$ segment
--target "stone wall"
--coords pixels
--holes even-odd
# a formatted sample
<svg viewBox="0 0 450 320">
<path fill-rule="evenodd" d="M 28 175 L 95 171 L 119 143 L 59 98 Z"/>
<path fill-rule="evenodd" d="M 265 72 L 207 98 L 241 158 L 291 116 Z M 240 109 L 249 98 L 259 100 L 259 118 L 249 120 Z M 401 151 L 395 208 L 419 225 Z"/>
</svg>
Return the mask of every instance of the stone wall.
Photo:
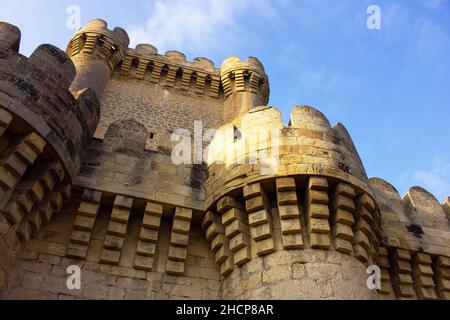
<svg viewBox="0 0 450 320">
<path fill-rule="evenodd" d="M 154 133 L 157 141 L 164 145 L 164 139 L 168 139 L 167 135 L 177 129 L 188 129 L 193 136 L 194 121 L 201 121 L 204 129 L 216 129 L 222 124 L 223 112 L 221 99 L 203 96 L 191 91 L 184 91 L 178 88 L 179 82 L 174 83 L 175 88 L 167 88 L 164 83 L 155 84 L 145 79 L 127 78 L 115 73 L 108 85 L 102 99 L 102 116 L 95 137 L 103 138 L 110 124 L 118 120 L 134 119 L 145 126 L 149 133 Z M 155 141 L 149 141 L 148 145 L 154 145 Z"/>
<path fill-rule="evenodd" d="M 367 289 L 366 267 L 361 263 L 350 257 L 334 251 L 310 250 L 279 251 L 269 256 L 256 258 L 241 268 L 233 271 L 223 282 L 223 295 L 225 299 L 265 300 L 281 299 L 285 300 L 350 299 L 367 299 L 375 300 L 379 298 L 375 291 Z"/>
<path fill-rule="evenodd" d="M 378 178 L 369 179 L 351 137 L 342 124 L 332 126 L 323 114 L 311 107 L 305 106 L 294 108 L 289 126 L 283 125 L 280 111 L 267 105 L 271 88 L 263 66 L 255 57 L 242 62 L 237 56 L 227 59 L 219 71 L 209 59 L 197 58 L 190 63 L 181 52 L 171 51 L 161 54 L 151 45 L 143 44 L 128 49 L 129 37 L 122 28 L 109 29 L 105 20 L 93 20 L 75 34 L 65 53 L 49 45 L 40 46 L 29 59 L 19 54 L 20 30 L 0 22 L 0 299 L 375 299 L 450 299 L 450 200 L 441 204 L 426 190 L 415 186 L 403 197 L 387 182 Z M 210 145 L 208 163 L 176 165 L 170 157 L 176 141 L 171 141 L 172 130 L 187 128 L 192 139 L 194 121 L 202 121 L 203 129 L 219 128 Z M 67 270 L 70 265 L 81 266 L 81 290 L 67 290 Z M 367 268 L 373 265 L 381 268 L 381 289 L 370 292 L 367 287 Z M 248 134 L 261 128 L 274 130 L 279 138 L 265 136 L 257 138 L 260 144 L 252 151 Z M 264 171 L 266 164 L 248 162 L 258 152 L 277 156 L 276 167 L 269 161 L 270 172 Z M 222 133 L 232 133 L 223 141 Z M 232 152 L 243 148 L 243 153 Z"/>
<path fill-rule="evenodd" d="M 74 224 L 77 203 L 73 203 L 58 215 L 28 242 L 27 246 L 5 279 L 4 287 L 0 291 L 0 299 L 154 299 L 217 299 L 221 297 L 219 273 L 209 253 L 209 247 L 200 228 L 193 226 L 191 231 L 185 276 L 177 276 L 166 274 L 165 269 L 170 232 L 170 224 L 164 220 L 158 244 L 158 256 L 155 261 L 155 270 L 151 272 L 135 269 L 133 265 L 142 219 L 137 212 L 132 216 L 120 261 L 116 266 L 100 263 L 104 242 L 107 235 L 107 228 L 110 214 L 107 208 L 102 209 L 94 229 L 91 243 L 85 260 L 66 258 L 66 249 L 69 244 Z M 81 266 L 81 290 L 68 290 L 66 283 L 68 278 L 67 267 L 73 265 Z"/>
</svg>

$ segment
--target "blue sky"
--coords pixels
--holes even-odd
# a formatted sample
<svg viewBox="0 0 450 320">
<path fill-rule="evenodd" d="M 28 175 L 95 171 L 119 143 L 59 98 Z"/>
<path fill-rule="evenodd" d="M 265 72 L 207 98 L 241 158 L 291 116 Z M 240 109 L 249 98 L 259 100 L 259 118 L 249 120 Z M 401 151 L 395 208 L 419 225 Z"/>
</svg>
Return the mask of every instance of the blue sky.
<svg viewBox="0 0 450 320">
<path fill-rule="evenodd" d="M 258 57 L 264 64 L 271 80 L 271 105 L 282 110 L 287 124 L 290 111 L 297 105 L 311 105 L 325 113 L 332 123 L 340 122 L 346 125 L 355 142 L 370 177 L 376 176 L 388 180 L 403 194 L 410 186 L 419 185 L 434 193 L 441 202 L 450 192 L 450 0 L 381 1 L 347 0 L 298 0 L 216 0 L 132 1 L 0 0 L 0 19 L 18 25 L 22 31 L 21 53 L 28 55 L 41 43 L 52 43 L 64 49 L 74 31 L 66 27 L 68 5 L 80 6 L 82 25 L 95 17 L 109 21 L 110 27 L 121 26 L 129 32 L 133 45 L 143 42 L 153 44 L 162 52 L 173 49 L 184 52 L 190 59 L 200 56 L 208 57 L 218 65 L 230 55 Z M 366 25 L 368 7 L 371 3 L 381 7 L 382 30 L 369 30 Z"/>
</svg>

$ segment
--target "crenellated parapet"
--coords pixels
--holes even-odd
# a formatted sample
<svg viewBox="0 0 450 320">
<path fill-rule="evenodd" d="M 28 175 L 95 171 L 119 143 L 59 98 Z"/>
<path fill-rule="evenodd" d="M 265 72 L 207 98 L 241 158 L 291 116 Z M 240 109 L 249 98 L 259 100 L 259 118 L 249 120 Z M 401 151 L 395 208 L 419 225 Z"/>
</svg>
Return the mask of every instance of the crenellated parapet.
<svg viewBox="0 0 450 320">
<path fill-rule="evenodd" d="M 345 181 L 372 195 L 365 171 L 351 138 L 343 125 L 339 124 L 333 128 L 323 114 L 307 105 L 293 109 L 290 126 L 284 127 L 281 115 L 277 109 L 269 107 L 258 107 L 253 109 L 232 124 L 228 123 L 221 127 L 213 138 L 209 147 L 209 178 L 207 184 L 207 206 L 226 194 L 233 188 L 273 177 L 293 175 L 321 175 Z"/>
<path fill-rule="evenodd" d="M 69 89 L 76 76 L 75 66 L 66 53 L 51 45 L 40 45 L 29 58 L 18 53 L 20 38 L 20 29 L 1 21 L 0 29 L 0 221 L 6 219 L 8 226 L 7 233 L 1 235 L 13 239 L 20 239 L 21 243 L 25 243 L 56 213 L 61 211 L 63 204 L 70 201 L 71 197 L 72 180 L 75 176 L 81 164 L 83 154 L 89 145 L 100 117 L 100 106 L 94 92 L 87 87 L 73 93 Z M 12 250 L 16 250 L 20 246 L 19 241 L 10 244 Z"/>
<path fill-rule="evenodd" d="M 391 185 L 380 179 L 368 179 L 360 158 L 350 136 L 341 123 L 333 127 L 322 113 L 308 106 L 295 107 L 288 127 L 283 126 L 280 112 L 274 108 L 261 106 L 253 109 L 220 128 L 209 145 L 207 193 L 206 233 L 214 254 L 227 253 L 223 259 L 217 259 L 226 286 L 234 287 L 235 281 L 253 276 L 249 270 L 264 260 L 258 272 L 266 274 L 266 262 L 272 256 L 278 256 L 282 265 L 287 257 L 292 261 L 301 261 L 304 254 L 326 252 L 328 256 L 348 257 L 355 270 L 361 266 L 361 277 L 366 267 L 377 265 L 381 271 L 381 287 L 372 298 L 391 299 L 445 299 L 448 295 L 447 259 L 450 254 L 450 235 L 448 215 L 448 198 L 441 206 L 434 196 L 422 188 L 413 187 L 402 199 Z M 226 295 L 232 298 L 251 296 L 257 291 L 270 292 L 273 284 L 263 282 L 253 289 L 244 288 L 236 295 L 226 290 Z M 347 279 L 349 287 L 358 286 L 353 280 L 359 277 L 355 272 L 354 279 Z M 367 291 L 359 289 L 360 298 L 367 298 Z M 291 297 L 297 295 L 285 286 Z M 270 298 L 268 294 L 260 297 Z"/>
<path fill-rule="evenodd" d="M 377 262 L 381 239 L 381 219 L 378 207 L 362 164 L 351 138 L 343 125 L 332 126 L 323 114 L 308 106 L 296 107 L 292 112 L 289 126 L 284 127 L 280 112 L 274 108 L 264 106 L 252 108 L 246 113 L 221 127 L 213 138 L 209 147 L 207 193 L 206 206 L 209 212 L 205 217 L 206 234 L 214 254 L 222 253 L 223 259 L 217 259 L 225 282 L 232 281 L 239 274 L 246 274 L 253 264 L 261 260 L 266 261 L 272 254 L 293 257 L 308 252 L 327 252 L 331 255 L 350 257 L 355 265 L 367 267 Z M 362 289 L 361 296 L 371 295 Z M 267 286 L 262 283 L 259 289 L 263 289 Z M 250 293 L 245 289 L 243 295 Z"/>
<path fill-rule="evenodd" d="M 221 79 L 225 97 L 224 110 L 224 121 L 228 122 L 236 117 L 244 114 L 253 108 L 262 105 L 267 105 L 269 101 L 270 91 L 269 79 L 262 64 L 258 59 L 251 57 L 246 61 L 242 61 L 237 57 L 230 57 L 222 63 L 221 72 Z"/>
<path fill-rule="evenodd" d="M 213 62 L 205 58 L 196 58 L 191 62 L 187 61 L 186 57 L 183 53 L 176 51 L 169 51 L 162 55 L 158 54 L 158 50 L 153 46 L 146 44 L 139 44 L 134 49 L 130 48 L 126 51 L 123 63 L 120 68 L 120 75 L 140 80 L 146 80 L 154 84 L 158 84 L 167 89 L 178 89 L 187 93 L 189 92 L 198 95 L 205 95 L 214 98 L 221 96 L 220 70 L 215 67 Z"/>
</svg>

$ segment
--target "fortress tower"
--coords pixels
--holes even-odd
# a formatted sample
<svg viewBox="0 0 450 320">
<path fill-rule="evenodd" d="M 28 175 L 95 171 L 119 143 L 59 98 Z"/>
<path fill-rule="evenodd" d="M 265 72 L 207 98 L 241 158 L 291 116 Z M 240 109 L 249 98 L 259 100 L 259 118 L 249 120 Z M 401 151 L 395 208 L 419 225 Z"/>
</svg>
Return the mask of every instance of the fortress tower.
<svg viewBox="0 0 450 320">
<path fill-rule="evenodd" d="M 342 124 L 332 126 L 323 114 L 309 106 L 294 107 L 288 127 L 283 125 L 280 111 L 268 105 L 270 92 L 269 79 L 262 64 L 255 57 L 244 61 L 236 57 L 228 58 L 219 69 L 207 58 L 197 58 L 190 62 L 181 52 L 171 51 L 162 54 L 154 47 L 145 43 L 129 49 L 128 34 L 121 28 L 110 29 L 104 20 L 94 20 L 74 34 L 65 53 L 52 45 L 42 45 L 28 58 L 19 53 L 20 30 L 7 23 L 0 23 L 0 299 L 80 299 L 450 299 L 450 199 L 440 204 L 432 194 L 419 187 L 413 187 L 402 198 L 391 184 L 379 178 L 368 178 L 361 160 L 349 134 Z M 218 129 L 213 138 L 202 141 L 209 148 L 204 164 L 175 164 L 171 155 L 184 139 L 173 139 L 173 133 L 183 129 L 183 137 L 198 138 L 194 121 L 202 121 L 203 133 L 210 128 Z M 81 290 L 68 290 L 66 268 L 77 264 L 81 269 Z M 367 287 L 368 269 L 377 265 L 381 272 L 381 288 L 375 291 Z"/>
</svg>

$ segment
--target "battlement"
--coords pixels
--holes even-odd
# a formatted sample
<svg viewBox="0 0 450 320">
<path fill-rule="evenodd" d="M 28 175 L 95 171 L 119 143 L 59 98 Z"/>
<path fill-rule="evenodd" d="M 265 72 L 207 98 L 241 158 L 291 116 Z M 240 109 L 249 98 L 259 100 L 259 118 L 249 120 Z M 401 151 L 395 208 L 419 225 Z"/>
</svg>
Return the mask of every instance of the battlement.
<svg viewBox="0 0 450 320">
<path fill-rule="evenodd" d="M 440 255 L 449 256 L 448 246 L 450 242 L 448 238 L 450 230 L 448 223 L 448 217 L 445 211 L 449 202 L 440 203 L 431 193 L 420 187 L 412 187 L 402 198 L 394 187 L 388 182 L 379 178 L 372 178 L 370 181 L 371 187 L 374 191 L 383 218 L 382 228 L 385 238 L 386 244 L 390 247 L 405 249 L 421 252 L 426 252 L 433 255 Z"/>
<path fill-rule="evenodd" d="M 228 98 L 234 92 L 238 92 L 249 91 L 249 92 L 261 95 L 262 101 L 261 105 L 265 105 L 269 102 L 270 90 L 268 77 L 261 62 L 257 58 L 251 57 L 246 61 L 241 61 L 239 57 L 231 57 L 223 62 L 221 69 L 221 77 L 225 93 L 225 97 Z"/>
<path fill-rule="evenodd" d="M 32 235 L 40 231 L 44 223 L 49 221 L 53 215 L 61 211 L 64 204 L 71 201 L 72 182 L 81 164 L 81 158 L 89 145 L 100 117 L 100 105 L 93 91 L 87 88 L 72 93 L 69 89 L 76 76 L 75 66 L 68 55 L 56 47 L 47 44 L 39 46 L 28 58 L 17 52 L 20 42 L 20 29 L 6 23 L 0 23 L 0 206 L 1 218 L 6 220 L 2 230 L 8 230 L 9 238 L 13 240 L 8 246 L 14 252 L 29 241 Z"/>
<path fill-rule="evenodd" d="M 271 107 L 258 107 L 251 110 L 239 120 L 221 127 L 209 146 L 209 179 L 207 183 L 208 197 L 208 204 L 223 195 L 230 186 L 242 185 L 275 176 L 294 175 L 320 175 L 332 177 L 347 181 L 371 194 L 370 189 L 365 171 L 352 140 L 342 123 L 332 127 L 326 117 L 314 108 L 306 106 L 299 106 L 292 111 L 290 125 L 284 128 L 280 111 Z M 275 171 L 267 175 L 260 173 L 264 171 L 264 166 L 271 166 L 259 158 L 261 154 L 280 159 L 274 166 Z M 240 132 L 241 138 L 235 140 L 234 136 L 236 129 Z M 251 159 L 259 159 L 256 163 L 250 163 Z M 259 143 L 252 145 L 256 138 Z"/>
<path fill-rule="evenodd" d="M 81 155 L 89 144 L 94 130 L 99 120 L 100 111 L 99 104 L 94 95 L 88 88 L 72 93 L 69 89 L 76 75 L 75 67 L 71 59 L 61 50 L 51 45 L 40 45 L 28 59 L 15 51 L 19 44 L 20 36 L 18 29 L 2 22 L 0 30 L 3 45 L 1 50 L 0 69 L 3 75 L 0 80 L 1 84 L 1 107 L 13 114 L 15 119 L 25 122 L 28 129 L 18 129 L 13 125 L 8 127 L 16 134 L 23 134 L 24 131 L 33 130 L 49 142 L 49 148 L 53 148 L 57 155 L 65 165 L 69 175 L 74 176 L 79 167 Z"/>
<path fill-rule="evenodd" d="M 130 40 L 126 31 L 121 28 L 117 27 L 112 30 L 108 30 L 108 24 L 103 20 L 97 19 L 91 21 L 87 24 L 74 35 L 68 45 L 67 52 L 70 57 L 74 57 L 81 53 L 94 55 L 100 59 L 104 59 L 108 62 L 108 66 L 113 69 L 122 61 Z"/>
<path fill-rule="evenodd" d="M 205 58 L 196 58 L 191 62 L 187 61 L 185 55 L 177 51 L 168 51 L 163 55 L 159 55 L 156 48 L 147 44 L 140 44 L 134 49 L 128 49 L 126 53 L 120 69 L 120 75 L 142 80 L 147 78 L 150 82 L 160 84 L 167 88 L 173 88 L 177 82 L 180 89 L 184 91 L 192 91 L 200 95 L 205 94 L 216 99 L 220 96 L 220 70 L 216 69 L 213 62 Z"/>
</svg>

